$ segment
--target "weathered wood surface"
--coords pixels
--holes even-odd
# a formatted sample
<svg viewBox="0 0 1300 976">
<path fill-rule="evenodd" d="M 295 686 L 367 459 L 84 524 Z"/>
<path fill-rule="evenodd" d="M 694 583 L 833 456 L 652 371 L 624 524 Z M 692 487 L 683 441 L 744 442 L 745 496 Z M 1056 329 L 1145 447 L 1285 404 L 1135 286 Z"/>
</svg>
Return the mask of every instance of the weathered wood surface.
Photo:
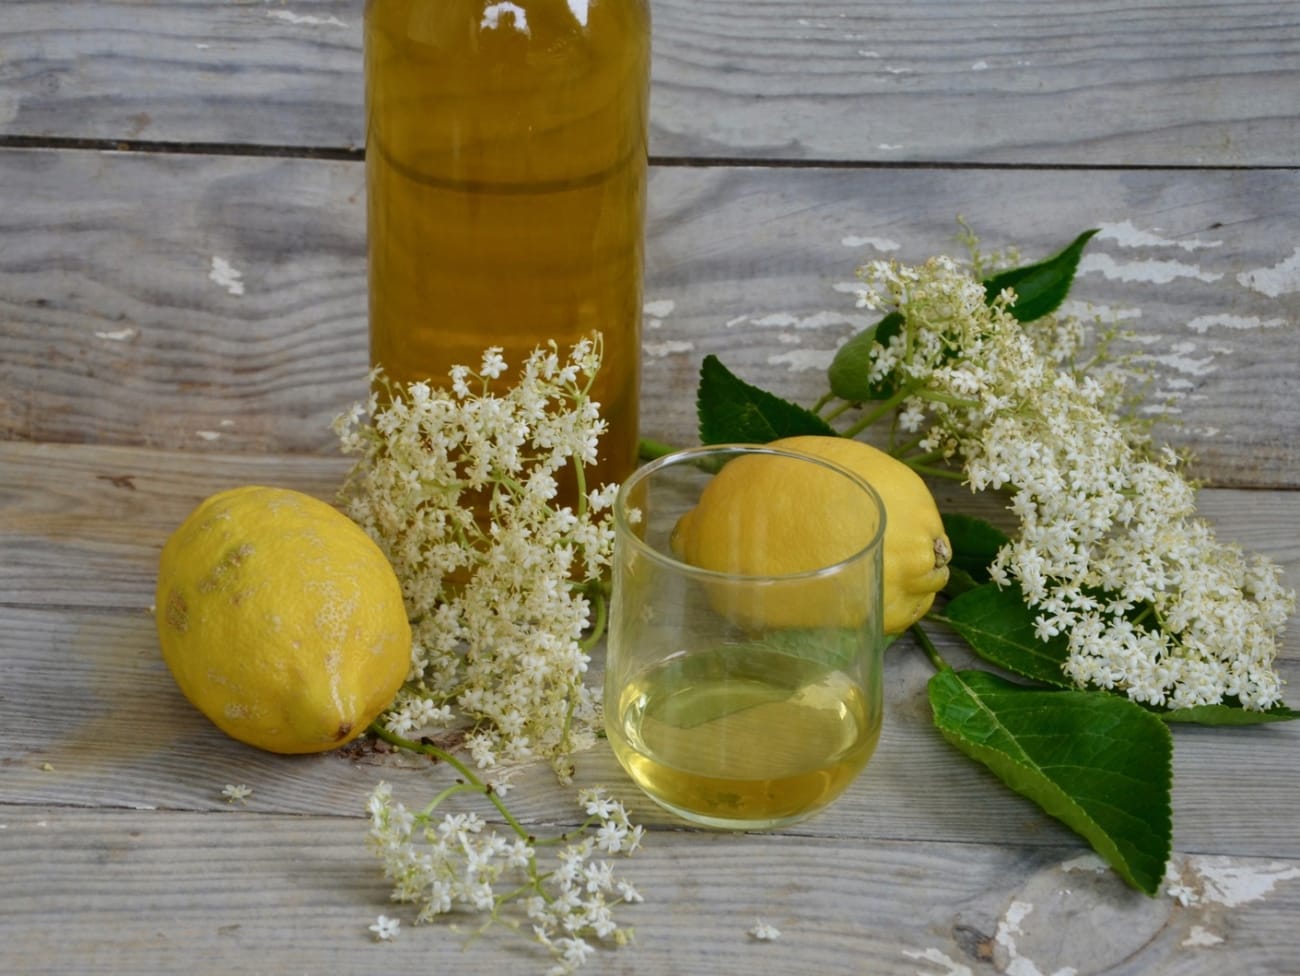
<svg viewBox="0 0 1300 976">
<path fill-rule="evenodd" d="M 1060 165 L 1292 166 L 1300 153 L 1300 130 L 1293 107 L 1300 99 L 1300 11 L 1288 0 L 1219 3 L 1154 0 L 1136 6 L 1075 0 L 981 2 L 838 0 L 828 3 L 654 0 L 654 85 L 651 151 L 659 156 L 799 160 L 991 162 Z M 300 150 L 355 151 L 362 145 L 361 0 L 166 0 L 101 0 L 73 5 L 59 0 L 6 0 L 0 23 L 0 132 L 24 137 L 290 147 Z"/>
<path fill-rule="evenodd" d="M 1029 259 L 1051 254 L 1088 226 L 1102 228 L 1087 251 L 1074 296 L 1122 318 L 1152 374 L 1151 403 L 1164 404 L 1172 421 L 1160 433 L 1198 455 L 1198 475 L 1222 486 L 1285 487 L 1300 483 L 1300 412 L 1291 407 L 1300 385 L 1295 326 L 1300 319 L 1300 171 L 1050 171 L 923 169 L 655 168 L 650 187 L 644 382 L 646 435 L 680 442 L 693 436 L 693 395 L 700 358 L 714 352 L 746 379 L 807 404 L 825 391 L 825 368 L 839 343 L 870 321 L 852 295 L 856 267 L 875 257 L 917 262 L 934 253 L 960 253 L 957 218 L 963 215 L 992 249 L 1015 243 Z M 199 452 L 278 451 L 328 453 L 336 448 L 329 421 L 364 392 L 367 357 L 362 166 L 338 161 L 40 150 L 0 150 L 0 241 L 0 436 L 33 440 L 139 444 Z"/>
<path fill-rule="evenodd" d="M 1188 908 L 1128 892 L 1091 857 L 1075 858 L 1070 848 L 1021 849 L 936 843 L 921 846 L 884 839 L 866 844 L 824 838 L 732 836 L 679 833 L 627 863 L 654 898 L 628 909 L 636 924 L 636 947 L 599 953 L 588 969 L 598 973 L 892 973 L 1051 972 L 1055 961 L 1074 960 L 1078 973 L 1219 975 L 1228 959 L 1244 973 L 1287 973 L 1300 890 L 1277 860 L 1178 858 L 1178 866 L 1206 901 Z M 369 945 L 365 921 L 391 908 L 362 847 L 363 823 L 339 818 L 256 814 L 235 809 L 205 814 L 30 807 L 4 810 L 0 846 L 8 882 L 0 891 L 0 930 L 8 936 L 0 955 L 14 973 L 143 972 L 422 972 L 451 970 L 476 976 L 545 969 L 533 946 L 507 932 L 471 941 L 468 932 L 406 930 L 393 944 Z M 1267 879 L 1277 890 L 1244 908 L 1231 906 L 1210 886 L 1230 869 Z M 758 944 L 746 934 L 756 917 L 779 927 L 782 938 Z M 1063 931 L 1036 926 L 1035 912 L 1088 920 Z M 917 924 L 915 896 L 920 883 L 930 925 Z"/>
<path fill-rule="evenodd" d="M 182 699 L 158 657 L 150 613 L 157 555 L 166 536 L 202 496 L 235 483 L 274 482 L 330 498 L 344 471 L 328 422 L 362 392 L 366 365 L 359 0 L 5 0 L 0 11 L 0 883 L 0 973 L 436 970 L 491 974 L 545 969 L 528 942 L 418 929 L 377 948 L 365 926 L 392 906 L 363 840 L 365 795 L 383 778 L 413 803 L 429 798 L 450 774 L 416 759 L 364 750 L 297 759 L 259 753 L 224 738 Z M 868 320 L 853 304 L 853 269 L 865 260 L 954 252 L 959 214 L 994 248 L 1013 243 L 1034 258 L 1097 226 L 1074 292 L 1130 326 L 1170 416 L 1158 433 L 1198 454 L 1202 511 L 1225 537 L 1270 555 L 1300 579 L 1300 357 L 1294 351 L 1300 304 L 1300 9 L 1292 2 L 1101 4 L 1077 0 L 807 4 L 656 0 L 646 311 L 644 433 L 674 443 L 693 439 L 696 369 L 713 352 L 748 380 L 805 403 L 818 397 L 833 349 Z M 579 782 L 612 784 L 652 828 L 644 850 L 625 866 L 647 901 L 624 912 L 639 946 L 598 956 L 589 971 L 605 973 L 853 973 L 964 976 L 987 973 L 1295 974 L 1300 956 L 1300 792 L 1294 773 L 1300 724 L 1225 731 L 1176 729 L 1174 866 L 1190 897 L 1138 897 L 1087 853 L 1083 842 L 953 751 L 933 732 L 922 692 L 931 666 L 904 640 L 888 656 L 885 732 L 868 772 L 822 816 L 773 835 L 725 836 L 689 830 L 642 804 L 603 747 L 580 757 Z M 511 805 L 537 829 L 574 823 L 573 795 L 542 768 L 516 770 Z M 219 793 L 228 782 L 253 786 L 248 805 L 230 807 Z M 1280 665 L 1296 688 L 1300 658 L 1293 632 Z M 785 933 L 768 945 L 745 934 L 758 917 Z"/>
</svg>

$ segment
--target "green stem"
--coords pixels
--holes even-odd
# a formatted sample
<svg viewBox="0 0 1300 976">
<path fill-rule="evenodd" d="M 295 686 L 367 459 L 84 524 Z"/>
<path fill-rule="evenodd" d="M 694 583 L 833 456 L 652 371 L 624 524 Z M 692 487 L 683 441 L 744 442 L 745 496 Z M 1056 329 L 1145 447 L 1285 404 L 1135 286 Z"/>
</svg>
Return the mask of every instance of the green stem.
<svg viewBox="0 0 1300 976">
<path fill-rule="evenodd" d="M 847 428 L 842 434 L 847 437 L 852 437 L 859 433 L 893 410 L 911 396 L 913 391 L 909 388 L 900 391 L 885 401 L 873 411 L 860 418 Z"/>
<path fill-rule="evenodd" d="M 919 464 L 904 460 L 906 464 L 919 474 L 934 477 L 958 481 L 964 481 L 966 477 L 962 472 L 923 464 Z"/>
<path fill-rule="evenodd" d="M 811 412 L 818 415 L 822 409 L 835 398 L 835 393 L 828 391 L 811 407 Z"/>
<path fill-rule="evenodd" d="M 530 840 L 532 835 L 509 811 L 500 796 L 485 783 L 463 762 L 447 751 L 428 743 L 410 740 L 391 732 L 377 720 L 368 727 L 368 732 L 378 738 L 402 749 L 434 758 L 447 763 L 461 775 L 466 782 L 457 786 L 476 789 L 489 799 L 510 827 L 521 839 Z"/>
<path fill-rule="evenodd" d="M 891 443 L 890 450 L 891 455 L 898 459 L 902 459 L 911 451 L 915 450 L 924 440 L 927 435 L 922 433 L 905 442 L 899 443 L 895 442 Z"/>
<path fill-rule="evenodd" d="M 932 664 L 938 672 L 951 670 L 951 666 L 944 660 L 937 648 L 924 631 L 918 624 L 914 624 L 910 629 Z"/>
<path fill-rule="evenodd" d="M 647 438 L 641 438 L 638 442 L 638 458 L 643 461 L 650 461 L 674 452 L 676 448 L 663 442 Z"/>
<path fill-rule="evenodd" d="M 604 636 L 608 621 L 608 604 L 603 586 L 597 581 L 596 585 L 587 587 L 586 590 L 590 597 L 594 606 L 595 615 L 590 634 L 581 644 L 583 651 L 591 651 Z"/>
<path fill-rule="evenodd" d="M 822 419 L 829 422 L 837 418 L 853 407 L 853 403 L 846 401 L 840 404 L 835 408 L 825 415 Z"/>
<path fill-rule="evenodd" d="M 927 464 L 932 461 L 942 460 L 945 454 L 941 449 L 907 456 L 896 454 L 894 455 L 904 463 L 910 466 Z"/>
</svg>

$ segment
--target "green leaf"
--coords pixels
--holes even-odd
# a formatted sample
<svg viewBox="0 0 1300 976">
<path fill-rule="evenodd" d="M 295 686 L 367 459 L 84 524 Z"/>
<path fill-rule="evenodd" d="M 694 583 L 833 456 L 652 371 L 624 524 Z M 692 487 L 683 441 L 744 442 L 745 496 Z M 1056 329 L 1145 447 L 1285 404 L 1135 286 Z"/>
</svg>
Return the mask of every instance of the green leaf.
<svg viewBox="0 0 1300 976">
<path fill-rule="evenodd" d="M 1248 710 L 1237 704 L 1228 703 L 1168 710 L 1155 708 L 1149 709 L 1165 722 L 1194 724 L 1219 727 L 1247 726 L 1300 719 L 1300 711 L 1279 704 L 1266 711 Z"/>
<path fill-rule="evenodd" d="M 949 566 L 951 572 L 960 571 L 977 584 L 987 583 L 991 579 L 988 568 L 1001 548 L 1010 541 L 1007 535 L 986 521 L 970 516 L 959 514 L 943 514 L 942 518 L 944 529 L 952 547 L 953 553 Z"/>
<path fill-rule="evenodd" d="M 949 602 L 940 618 L 957 632 L 981 658 L 1014 673 L 1048 684 L 1064 688 L 1073 686 L 1061 669 L 1068 655 L 1067 639 L 1062 634 L 1043 642 L 1033 630 L 1036 613 L 1027 606 L 1021 590 L 1014 584 L 1003 587 L 993 583 L 987 583 L 960 595 Z"/>
<path fill-rule="evenodd" d="M 878 345 L 886 345 L 901 329 L 904 323 L 904 316 L 898 312 L 891 312 L 875 324 L 854 335 L 838 350 L 828 370 L 828 379 L 831 392 L 841 399 L 853 402 L 889 399 L 896 391 L 896 385 L 891 378 L 874 384 L 868 381 L 872 350 Z"/>
<path fill-rule="evenodd" d="M 742 381 L 727 369 L 716 356 L 710 355 L 703 359 L 697 398 L 700 439 L 703 445 L 726 443 L 764 443 L 781 438 L 809 434 L 837 436 L 837 432 L 819 417 L 806 409 Z"/>
<path fill-rule="evenodd" d="M 1126 699 L 1096 693 L 1025 688 L 984 672 L 943 670 L 930 679 L 929 696 L 936 726 L 950 744 L 988 768 L 1010 787 L 1080 834 L 1130 885 L 1152 896 L 1158 891 L 1171 849 L 1172 736 L 1160 719 Z"/>
<path fill-rule="evenodd" d="M 1006 287 L 1016 292 L 1017 300 L 1010 310 L 1014 318 L 1021 322 L 1030 322 L 1049 314 L 1059 307 L 1069 292 L 1084 246 L 1098 231 L 1094 228 L 1081 234 L 1061 252 L 1039 263 L 1004 271 L 984 281 L 986 300 L 992 302 Z"/>
</svg>

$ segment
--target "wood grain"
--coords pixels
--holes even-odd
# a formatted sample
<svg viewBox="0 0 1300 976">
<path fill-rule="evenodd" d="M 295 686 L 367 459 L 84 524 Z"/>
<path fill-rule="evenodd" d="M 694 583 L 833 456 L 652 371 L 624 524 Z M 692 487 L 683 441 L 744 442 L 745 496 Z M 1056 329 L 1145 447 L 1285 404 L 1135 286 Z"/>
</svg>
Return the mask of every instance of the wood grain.
<svg viewBox="0 0 1300 976">
<path fill-rule="evenodd" d="M 1292 166 L 1300 153 L 1300 16 L 1285 0 L 1218 3 L 1153 0 L 1134 6 L 1067 0 L 957 4 L 935 0 L 902 4 L 840 0 L 812 7 L 792 2 L 654 0 L 652 146 L 655 155 L 707 159 L 851 160 L 890 163 L 970 161 L 1064 166 L 1103 165 Z M 363 143 L 360 0 L 295 0 L 293 4 L 242 2 L 98 0 L 73 14 L 58 0 L 7 0 L 0 30 L 0 133 L 35 138 L 99 139 L 356 151 Z"/>
<path fill-rule="evenodd" d="M 1282 487 L 1300 483 L 1300 415 L 1289 406 L 1300 385 L 1300 359 L 1292 351 L 1300 307 L 1293 228 L 1300 219 L 1300 171 L 1027 172 L 1011 171 L 666 168 L 652 171 L 644 343 L 644 434 L 677 443 L 694 442 L 694 393 L 701 359 L 712 352 L 749 381 L 808 405 L 825 390 L 824 370 L 839 343 L 872 320 L 855 307 L 854 271 L 878 256 L 916 263 L 935 253 L 959 254 L 957 216 L 964 215 L 993 249 L 1015 243 L 1029 261 L 1051 254 L 1087 226 L 1103 229 L 1087 252 L 1073 296 L 1122 316 L 1152 377 L 1150 401 L 1170 410 L 1160 435 L 1198 455 L 1197 475 L 1221 486 Z M 362 170 L 357 164 L 311 160 L 0 149 L 0 420 L 0 438 L 146 445 L 202 453 L 251 451 L 333 453 L 332 418 L 364 394 L 367 353 Z"/>
<path fill-rule="evenodd" d="M 357 815 L 374 783 L 388 778 L 414 803 L 437 792 L 452 774 L 411 758 L 352 751 L 310 758 L 272 756 L 228 740 L 186 703 L 160 660 L 151 612 L 156 557 L 166 536 L 205 494 L 232 484 L 269 481 L 329 498 L 342 472 L 337 459 L 256 455 L 210 456 L 198 471 L 183 454 L 138 448 L 0 443 L 0 499 L 0 727 L 0 794 L 10 803 L 211 811 L 225 807 L 219 789 L 233 780 L 255 787 L 252 809 L 275 813 Z M 889 651 L 886 675 L 886 719 L 880 747 L 867 772 L 842 800 L 816 819 L 789 829 L 788 835 L 1066 847 L 1083 843 L 948 747 L 933 730 L 923 688 L 932 670 L 909 640 Z M 1300 838 L 1289 827 L 1287 784 L 1300 733 L 1298 724 L 1229 731 L 1176 729 L 1175 849 L 1189 852 L 1300 857 Z M 1293 492 L 1205 491 L 1201 507 L 1222 533 L 1300 572 L 1300 542 L 1275 526 L 1300 522 L 1300 496 Z M 568 823 L 574 815 L 572 795 L 543 767 L 514 771 L 516 813 L 531 823 Z M 677 822 L 643 805 L 603 744 L 579 759 L 579 781 L 614 785 L 649 823 L 670 827 Z M 933 634 L 956 667 L 970 659 L 954 640 L 938 627 Z M 1282 670 L 1294 679 L 1300 675 L 1300 653 L 1292 639 L 1282 650 Z M 104 477 L 130 477 L 129 489 Z"/>
<path fill-rule="evenodd" d="M 643 850 L 619 866 L 647 898 L 619 913 L 636 931 L 635 947 L 600 951 L 590 965 L 593 972 L 649 975 L 689 973 L 778 973 L 925 974 L 943 972 L 942 960 L 984 971 L 990 966 L 1076 967 L 1077 972 L 1217 974 L 1222 952 L 1184 946 L 1198 930 L 1231 939 L 1232 960 L 1255 972 L 1286 972 L 1286 934 L 1300 905 L 1300 885 L 1281 883 L 1266 899 L 1229 913 L 1216 903 L 1190 909 L 1133 894 L 1087 860 L 1061 863 L 1068 851 L 880 841 L 869 844 L 822 839 L 676 834 L 650 838 Z M 0 807 L 0 852 L 9 882 L 0 891 L 0 966 L 32 976 L 70 972 L 364 972 L 379 966 L 394 971 L 543 972 L 546 961 L 523 936 L 469 937 L 470 920 L 456 931 L 444 923 L 416 928 L 407 910 L 391 904 L 375 865 L 363 848 L 364 824 L 352 818 L 262 815 L 234 809 L 209 814 Z M 407 920 L 395 942 L 375 947 L 366 928 L 380 912 Z M 1085 911 L 1100 927 L 1061 931 L 1049 919 Z M 782 930 L 776 942 L 758 944 L 746 934 L 758 917 Z M 1281 872 L 1288 862 L 1233 860 L 1238 871 Z"/>
</svg>

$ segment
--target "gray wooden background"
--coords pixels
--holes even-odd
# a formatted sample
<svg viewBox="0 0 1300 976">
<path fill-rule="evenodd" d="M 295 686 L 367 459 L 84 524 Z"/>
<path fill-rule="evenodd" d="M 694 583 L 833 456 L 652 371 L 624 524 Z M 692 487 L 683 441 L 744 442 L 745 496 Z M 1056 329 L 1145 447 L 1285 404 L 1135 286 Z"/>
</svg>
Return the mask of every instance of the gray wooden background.
<svg viewBox="0 0 1300 976">
<path fill-rule="evenodd" d="M 545 968 L 525 939 L 466 940 L 442 927 L 406 928 L 397 943 L 374 947 L 365 926 L 394 907 L 362 843 L 364 795 L 383 777 L 414 801 L 436 792 L 442 774 L 401 758 L 338 754 L 290 761 L 229 743 L 183 702 L 158 658 L 149 610 L 160 544 L 200 498 L 230 484 L 269 481 L 331 496 L 344 469 L 328 427 L 332 417 L 364 393 L 366 362 L 361 0 L 5 0 L 0 9 L 0 928 L 0 970 L 7 972 L 371 972 L 385 967 L 487 973 Z M 1300 353 L 1300 3 L 839 1 L 655 0 L 643 433 L 673 443 L 693 442 L 696 370 L 710 352 L 751 381 L 811 404 L 835 347 L 867 321 L 850 294 L 856 266 L 871 258 L 956 253 L 959 216 L 993 248 L 1016 244 L 1028 258 L 1049 254 L 1088 226 L 1101 228 L 1085 255 L 1073 301 L 1123 319 L 1150 371 L 1161 436 L 1195 453 L 1204 511 L 1224 536 L 1271 555 L 1300 579 Z M 875 760 L 847 796 L 818 819 L 770 836 L 729 836 L 692 832 L 641 806 L 652 836 L 627 871 L 647 899 L 623 916 L 639 930 L 635 949 L 601 953 L 589 968 L 598 973 L 1300 973 L 1300 789 L 1295 774 L 1300 728 L 1176 731 L 1175 866 L 1196 898 L 1144 898 L 1099 869 L 1078 839 L 951 751 L 931 729 L 922 692 L 930 667 L 902 642 L 889 655 L 886 728 Z M 541 770 L 522 770 L 511 800 L 538 829 L 574 821 L 572 798 Z M 626 783 L 603 750 L 579 762 L 581 781 Z M 229 807 L 219 791 L 233 781 L 255 788 L 248 806 Z M 757 916 L 785 933 L 770 945 L 746 937 Z M 1283 650 L 1283 673 L 1300 678 L 1294 632 Z M 956 488 L 941 503 L 968 504 Z"/>
</svg>

